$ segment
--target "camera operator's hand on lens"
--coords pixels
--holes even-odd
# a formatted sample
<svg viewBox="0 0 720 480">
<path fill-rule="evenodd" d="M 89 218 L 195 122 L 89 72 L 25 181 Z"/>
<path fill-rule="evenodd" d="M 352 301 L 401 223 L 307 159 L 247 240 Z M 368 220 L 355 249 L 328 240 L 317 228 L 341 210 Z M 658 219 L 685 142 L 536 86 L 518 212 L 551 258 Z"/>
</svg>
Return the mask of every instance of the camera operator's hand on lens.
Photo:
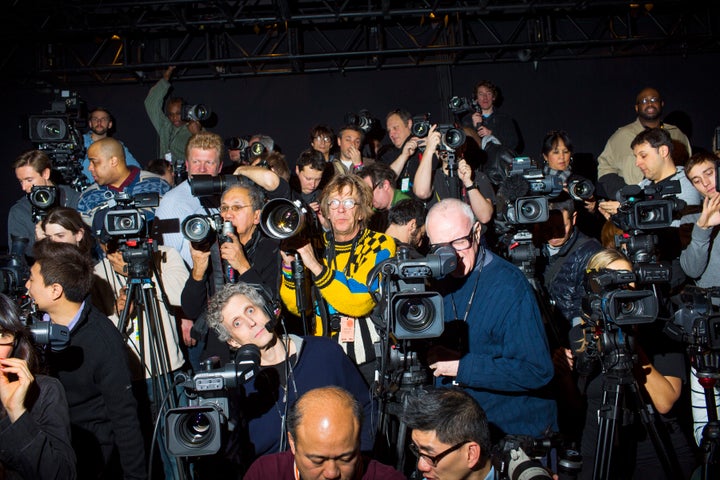
<svg viewBox="0 0 720 480">
<path fill-rule="evenodd" d="M 119 274 L 125 276 L 127 275 L 127 266 L 122 256 L 122 253 L 118 251 L 110 253 L 107 253 L 107 257 L 114 271 Z"/>
<path fill-rule="evenodd" d="M 191 273 L 193 280 L 197 281 L 201 281 L 203 280 L 209 264 L 210 255 L 210 251 L 203 251 L 195 249 L 191 243 L 190 247 L 190 251 L 193 264 Z"/>
<path fill-rule="evenodd" d="M 5 358 L 0 360 L 0 400 L 11 422 L 15 422 L 26 410 L 24 402 L 30 385 L 34 382 L 34 378 L 29 369 L 25 360 L 17 358 Z M 18 378 L 14 381 L 10 381 L 9 374 L 13 374 Z"/>
<path fill-rule="evenodd" d="M 408 157 L 412 156 L 418 148 L 419 143 L 419 139 L 416 137 L 412 137 L 404 145 L 402 150 L 402 154 Z"/>
<path fill-rule="evenodd" d="M 465 187 L 471 186 L 473 182 L 472 173 L 473 175 L 472 169 L 464 159 L 460 159 L 458 163 L 458 176 L 462 182 Z"/>
<path fill-rule="evenodd" d="M 177 66 L 169 66 L 165 71 L 163 74 L 163 78 L 167 81 L 169 81 L 176 67 Z"/>
<path fill-rule="evenodd" d="M 441 137 L 440 133 L 436 131 L 437 124 L 433 124 L 428 131 L 428 134 L 425 140 L 425 150 L 424 155 L 427 156 L 436 153 L 438 147 L 441 141 Z"/>
<path fill-rule="evenodd" d="M 597 207 L 597 201 L 594 196 L 587 200 L 584 200 L 584 204 L 585 208 L 589 213 L 593 213 L 596 211 Z"/>
<path fill-rule="evenodd" d="M 313 210 L 316 214 L 319 214 L 320 212 L 320 205 L 318 201 L 316 201 L 308 204 L 309 208 Z"/>
<path fill-rule="evenodd" d="M 602 201 L 598 203 L 598 208 L 601 213 L 608 221 L 612 215 L 616 214 L 621 203 L 617 201 L 606 200 L 608 201 Z"/>
<path fill-rule="evenodd" d="M 233 233 L 229 233 L 227 236 L 232 241 L 221 243 L 220 250 L 221 258 L 225 260 L 236 270 L 242 274 L 250 268 L 247 258 L 237 236 Z"/>
<path fill-rule="evenodd" d="M 202 130 L 202 126 L 200 122 L 198 121 L 192 120 L 187 123 L 187 127 L 191 134 L 196 134 L 201 132 Z"/>
<path fill-rule="evenodd" d="M 711 228 L 720 225 L 720 192 L 711 197 L 706 197 L 704 198 L 702 211 L 696 223 L 700 228 L 705 229 Z"/>
</svg>

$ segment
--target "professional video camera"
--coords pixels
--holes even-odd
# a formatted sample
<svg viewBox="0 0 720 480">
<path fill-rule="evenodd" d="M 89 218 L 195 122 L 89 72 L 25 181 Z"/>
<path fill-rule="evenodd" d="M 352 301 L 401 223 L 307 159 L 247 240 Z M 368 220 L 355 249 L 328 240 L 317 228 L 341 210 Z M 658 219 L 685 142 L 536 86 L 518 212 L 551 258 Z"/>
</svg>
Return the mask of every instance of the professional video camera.
<svg viewBox="0 0 720 480">
<path fill-rule="evenodd" d="M 212 114 L 211 110 L 208 106 L 201 104 L 189 105 L 191 104 L 183 104 L 181 108 L 181 121 L 196 121 L 200 122 L 208 120 Z"/>
<path fill-rule="evenodd" d="M 224 221 L 219 214 L 209 215 L 196 214 L 186 217 L 181 224 L 181 232 L 186 239 L 191 242 L 194 249 L 207 252 L 218 239 L 224 242 L 230 241 L 229 234 L 234 232 L 234 227 L 230 221 Z"/>
<path fill-rule="evenodd" d="M 588 296 L 583 300 L 588 311 L 608 323 L 620 326 L 650 323 L 657 318 L 659 307 L 655 293 L 651 290 L 632 290 L 628 288 L 631 283 L 639 283 L 643 279 L 631 271 L 621 270 L 610 270 L 604 269 L 589 274 L 587 282 L 588 288 Z"/>
<path fill-rule="evenodd" d="M 21 307 L 21 313 L 20 317 L 36 348 L 42 354 L 49 348 L 51 351 L 56 352 L 64 350 L 68 345 L 70 341 L 70 335 L 68 327 L 51 322 L 43 320 L 39 312 L 37 312 L 35 305 L 27 296 L 27 301 Z"/>
<path fill-rule="evenodd" d="M 503 438 L 492 450 L 492 460 L 500 479 L 515 480 L 534 480 L 549 479 L 553 477 L 538 459 L 544 458 L 550 464 L 552 449 L 558 450 L 556 470 L 561 480 L 577 478 L 582 468 L 582 455 L 574 449 L 568 448 L 559 434 L 551 434 L 540 440 L 529 436 L 515 435 L 509 435 Z"/>
<path fill-rule="evenodd" d="M 694 286 L 686 286 L 680 294 L 674 298 L 674 302 L 679 305 L 671 321 L 665 326 L 665 331 L 671 338 L 689 345 L 688 349 L 693 366 L 698 372 L 698 376 L 711 374 L 720 377 L 720 364 L 718 360 L 720 356 L 720 286 L 706 289 Z"/>
<path fill-rule="evenodd" d="M 251 344 L 243 346 L 237 351 L 234 362 L 217 369 L 218 357 L 213 357 L 200 364 L 205 370 L 199 372 L 183 384 L 188 401 L 189 406 L 167 410 L 165 417 L 166 444 L 168 453 L 175 456 L 196 456 L 211 455 L 218 452 L 221 447 L 226 424 L 230 415 L 229 408 L 228 390 L 243 385 L 255 376 L 259 370 L 261 357 L 259 347 Z"/>
<path fill-rule="evenodd" d="M 556 175 L 545 176 L 540 169 L 535 167 L 529 157 L 515 157 L 507 172 L 507 176 L 498 189 L 497 213 L 498 225 L 501 229 L 506 229 L 506 224 L 513 225 L 521 225 L 546 222 L 549 217 L 548 199 L 558 196 L 563 190 L 562 180 Z"/>
<path fill-rule="evenodd" d="M 52 161 L 52 169 L 60 174 L 64 182 L 70 185 L 78 191 L 84 190 L 89 184 L 86 178 L 82 173 L 82 160 L 85 155 L 84 141 L 79 129 L 86 127 L 87 115 L 87 108 L 85 102 L 78 97 L 77 93 L 66 90 L 54 90 L 55 97 L 51 103 L 51 109 L 39 115 L 30 115 L 28 119 L 28 133 L 29 139 L 37 149 L 46 153 Z"/>
<path fill-rule="evenodd" d="M 378 274 L 383 274 L 380 290 L 376 294 L 379 303 L 372 315 L 374 321 L 379 328 L 400 340 L 411 339 L 433 338 L 441 335 L 444 329 L 443 300 L 439 293 L 426 290 L 425 283 L 428 278 L 440 278 L 454 271 L 457 265 L 457 257 L 453 247 L 441 247 L 434 253 L 418 259 L 410 259 L 406 248 L 400 247 L 396 256 L 380 263 L 370 273 L 368 283 L 373 283 Z"/>
<path fill-rule="evenodd" d="M 453 114 L 458 115 L 471 112 L 478 113 L 483 113 L 480 107 L 475 100 L 472 100 L 466 97 L 454 96 L 449 101 L 448 107 Z"/>
<path fill-rule="evenodd" d="M 344 119 L 344 125 L 354 125 L 358 127 L 366 134 L 368 133 L 379 125 L 379 121 L 375 118 L 372 115 L 368 110 L 362 109 L 356 113 L 350 112 L 345 114 Z"/>
<path fill-rule="evenodd" d="M 437 150 L 444 151 L 453 152 L 464 144 L 466 140 L 466 133 L 461 129 L 448 124 L 438 124 L 435 130 L 441 134 L 441 140 Z M 412 135 L 418 138 L 426 138 L 431 127 L 430 113 L 414 117 L 411 129 Z M 424 152 L 424 146 L 419 146 L 420 150 Z"/>
<path fill-rule="evenodd" d="M 642 187 L 635 185 L 629 185 L 622 188 L 619 193 L 621 203 L 617 213 L 610 218 L 614 224 L 626 232 L 642 230 L 666 228 L 670 226 L 675 215 L 685 208 L 686 202 L 674 196 L 682 191 L 679 181 L 675 180 L 657 184 L 652 184 Z"/>
</svg>

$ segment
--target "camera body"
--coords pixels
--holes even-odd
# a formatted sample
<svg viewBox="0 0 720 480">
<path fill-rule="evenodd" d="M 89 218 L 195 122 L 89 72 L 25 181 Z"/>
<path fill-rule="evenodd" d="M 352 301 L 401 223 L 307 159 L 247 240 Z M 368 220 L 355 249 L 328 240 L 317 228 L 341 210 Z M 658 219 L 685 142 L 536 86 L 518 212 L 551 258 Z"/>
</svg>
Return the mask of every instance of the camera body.
<svg viewBox="0 0 720 480">
<path fill-rule="evenodd" d="M 401 340 L 431 338 L 439 337 L 444 331 L 443 299 L 439 293 L 426 290 L 426 280 L 430 278 L 438 278 L 453 272 L 457 265 L 457 257 L 454 250 L 449 247 L 440 247 L 435 253 L 422 258 L 409 259 L 407 248 L 400 248 L 396 257 L 386 260 L 376 267 L 383 276 L 388 289 L 382 293 L 382 298 L 373 314 L 377 323 L 384 330 L 392 333 L 395 338 Z"/>
<path fill-rule="evenodd" d="M 567 188 L 568 192 L 573 199 L 579 201 L 583 201 L 591 199 L 593 197 L 595 190 L 595 186 L 589 179 L 576 175 L 571 175 L 567 183 Z"/>
<path fill-rule="evenodd" d="M 671 338 L 688 344 L 695 347 L 689 352 L 695 368 L 701 373 L 720 373 L 720 364 L 717 363 L 717 359 L 720 354 L 720 287 L 702 288 L 695 286 L 686 286 L 679 296 L 677 301 L 680 306 L 676 311 L 672 319 L 667 325 L 665 330 Z"/>
<path fill-rule="evenodd" d="M 59 205 L 60 202 L 58 188 L 52 185 L 47 186 L 33 186 L 27 196 L 31 206 L 31 214 L 33 223 L 37 223 L 45 218 L 51 209 Z"/>
<path fill-rule="evenodd" d="M 235 231 L 231 222 L 223 220 L 219 214 L 209 215 L 196 214 L 188 216 L 181 224 L 181 232 L 186 239 L 191 242 L 192 246 L 197 250 L 204 251 L 209 251 L 211 247 L 218 239 L 222 242 L 231 241 L 227 234 Z"/>
<path fill-rule="evenodd" d="M 372 115 L 367 109 L 361 109 L 357 113 L 349 112 L 344 116 L 344 124 L 357 126 L 359 128 L 366 134 L 371 131 L 379 125 L 378 120 L 372 116 Z"/>
<path fill-rule="evenodd" d="M 212 357 L 201 364 L 205 370 L 197 373 L 184 385 L 189 407 L 169 409 L 165 415 L 166 446 L 169 454 L 176 456 L 195 456 L 212 455 L 220 450 L 227 420 L 230 414 L 229 409 L 228 390 L 244 384 L 253 379 L 259 370 L 261 357 L 259 348 L 252 344 L 241 347 L 236 354 L 235 361 L 220 368 L 215 368 L 220 359 Z"/>
<path fill-rule="evenodd" d="M 82 160 L 85 156 L 84 141 L 79 129 L 85 128 L 87 119 L 87 108 L 85 102 L 74 92 L 67 90 L 55 90 L 50 110 L 38 115 L 32 115 L 28 116 L 27 136 L 37 149 L 42 151 L 48 155 L 52 161 L 52 169 L 61 175 L 63 181 L 80 192 L 89 186 L 89 182 L 82 172 Z"/>
<path fill-rule="evenodd" d="M 147 238 L 148 234 L 148 227 L 145 214 L 140 209 L 157 207 L 159 204 L 159 194 L 155 192 L 142 193 L 132 196 L 123 192 L 118 192 L 114 194 L 108 192 L 107 210 L 103 224 L 104 229 L 103 235 L 120 239 L 135 238 Z"/>
<path fill-rule="evenodd" d="M 662 185 L 652 184 L 642 187 L 634 185 L 625 186 L 620 190 L 619 195 L 621 204 L 617 212 L 611 219 L 613 223 L 624 231 L 631 231 L 666 228 L 671 226 L 675 214 L 681 211 L 686 205 L 683 200 L 678 199 L 675 195 L 681 192 L 680 182 L 676 180 L 667 182 Z"/>
<path fill-rule="evenodd" d="M 211 109 L 207 106 L 203 104 L 197 104 L 193 105 L 187 104 L 183 104 L 181 108 L 181 121 L 195 121 L 200 122 L 205 121 L 209 119 L 212 113 Z"/>
<path fill-rule="evenodd" d="M 472 100 L 466 97 L 454 96 L 449 101 L 448 107 L 453 114 L 458 115 L 471 112 L 476 113 L 483 113 L 480 107 L 475 100 Z"/>
<path fill-rule="evenodd" d="M 440 145 L 438 146 L 438 150 L 443 151 L 453 152 L 464 144 L 466 140 L 466 133 L 461 129 L 449 124 L 437 124 L 436 131 L 440 133 L 441 137 Z M 411 132 L 414 137 L 421 138 L 427 138 L 431 127 L 430 114 L 428 113 L 413 118 L 413 123 L 411 128 Z M 424 146 L 421 146 L 419 150 L 424 151 Z"/>
<path fill-rule="evenodd" d="M 657 317 L 659 309 L 658 300 L 653 290 L 634 290 L 628 289 L 631 283 L 639 282 L 637 275 L 631 271 L 623 270 L 612 270 L 605 269 L 589 274 L 587 282 L 588 295 L 583 301 L 585 311 L 605 320 L 605 324 L 611 324 L 619 326 L 623 326 L 650 323 L 654 322 Z"/>
</svg>

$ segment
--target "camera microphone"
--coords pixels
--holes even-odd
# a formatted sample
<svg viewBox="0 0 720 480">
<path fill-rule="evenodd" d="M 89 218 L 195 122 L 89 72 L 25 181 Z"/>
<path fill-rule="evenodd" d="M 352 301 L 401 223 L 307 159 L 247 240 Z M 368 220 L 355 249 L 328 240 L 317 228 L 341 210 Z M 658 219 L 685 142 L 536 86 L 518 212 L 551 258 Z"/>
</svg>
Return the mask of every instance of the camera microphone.
<svg viewBox="0 0 720 480">
<path fill-rule="evenodd" d="M 501 184 L 498 190 L 497 196 L 505 200 L 506 202 L 513 203 L 518 199 L 526 195 L 530 188 L 529 182 L 521 175 L 509 175 Z"/>
</svg>

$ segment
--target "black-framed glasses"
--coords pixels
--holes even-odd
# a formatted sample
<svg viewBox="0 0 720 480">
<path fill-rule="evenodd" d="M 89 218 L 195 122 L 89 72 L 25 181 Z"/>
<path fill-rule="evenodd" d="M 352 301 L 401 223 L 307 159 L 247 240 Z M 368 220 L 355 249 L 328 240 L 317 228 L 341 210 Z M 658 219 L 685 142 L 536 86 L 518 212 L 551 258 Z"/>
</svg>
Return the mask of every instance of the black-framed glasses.
<svg viewBox="0 0 720 480">
<path fill-rule="evenodd" d="M 353 198 L 349 198 L 341 200 L 337 199 L 333 199 L 328 201 L 328 205 L 330 209 L 335 210 L 339 208 L 341 204 L 345 210 L 349 210 L 355 207 L 357 203 Z"/>
<path fill-rule="evenodd" d="M 15 334 L 11 332 L 7 331 L 3 331 L 1 332 L 0 333 L 0 346 L 5 346 L 14 344 L 15 340 Z"/>
<path fill-rule="evenodd" d="M 440 247 L 447 246 L 451 247 L 457 252 L 465 250 L 469 248 L 473 245 L 476 229 L 476 223 L 471 228 L 469 233 L 465 236 L 455 239 L 449 242 L 439 243 L 430 245 L 430 252 L 436 252 Z"/>
<path fill-rule="evenodd" d="M 469 443 L 469 439 L 453 446 L 434 456 L 431 456 L 427 454 L 420 452 L 418 446 L 412 442 L 409 444 L 409 448 L 414 455 L 419 459 L 422 458 L 429 464 L 435 468 L 440 461 L 451 453 L 459 449 L 466 444 Z"/>
</svg>

